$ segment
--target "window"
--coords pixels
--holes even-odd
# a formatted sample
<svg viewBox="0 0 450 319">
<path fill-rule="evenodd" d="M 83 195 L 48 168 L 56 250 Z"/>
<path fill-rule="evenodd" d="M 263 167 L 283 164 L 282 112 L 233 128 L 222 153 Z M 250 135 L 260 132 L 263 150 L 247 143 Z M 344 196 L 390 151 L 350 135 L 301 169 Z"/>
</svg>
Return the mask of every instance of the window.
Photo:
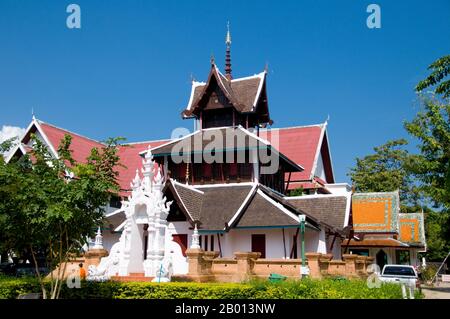
<svg viewBox="0 0 450 319">
<path fill-rule="evenodd" d="M 416 275 L 414 271 L 411 267 L 393 266 L 387 266 L 384 270 L 383 275 L 403 276 L 411 276 L 415 277 Z"/>
<path fill-rule="evenodd" d="M 204 238 L 205 239 L 204 250 L 207 251 L 208 251 L 208 237 L 206 234 Z"/>
<path fill-rule="evenodd" d="M 252 234 L 251 238 L 251 242 L 252 252 L 260 252 L 261 254 L 260 258 L 266 258 L 266 242 L 265 235 L 263 234 Z"/>
<path fill-rule="evenodd" d="M 117 196 L 111 196 L 109 204 L 110 207 L 117 208 L 121 208 L 121 198 Z"/>
<path fill-rule="evenodd" d="M 396 263 L 402 265 L 410 265 L 410 252 L 407 250 L 396 250 Z"/>
<path fill-rule="evenodd" d="M 369 250 L 367 249 L 349 249 L 349 252 L 352 254 L 363 256 L 369 256 Z"/>
<path fill-rule="evenodd" d="M 214 235 L 211 235 L 211 239 L 210 244 L 211 251 L 214 251 Z"/>
<path fill-rule="evenodd" d="M 223 179 L 222 170 L 222 164 L 213 162 L 215 163 L 212 164 L 213 179 L 217 181 L 221 181 Z"/>
<path fill-rule="evenodd" d="M 298 257 L 297 247 L 298 235 L 294 235 L 293 238 L 293 244 L 291 253 L 290 258 L 297 259 Z"/>
</svg>

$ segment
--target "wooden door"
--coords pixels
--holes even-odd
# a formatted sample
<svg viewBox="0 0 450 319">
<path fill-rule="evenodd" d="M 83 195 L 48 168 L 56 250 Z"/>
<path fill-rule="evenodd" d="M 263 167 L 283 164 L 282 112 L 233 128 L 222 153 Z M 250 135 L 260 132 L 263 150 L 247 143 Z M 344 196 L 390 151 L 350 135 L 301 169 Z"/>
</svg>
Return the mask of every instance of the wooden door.
<svg viewBox="0 0 450 319">
<path fill-rule="evenodd" d="M 182 254 L 185 258 L 186 256 L 186 252 L 188 244 L 188 239 L 187 234 L 174 234 L 173 236 L 172 234 L 173 240 L 173 241 L 177 243 L 181 248 Z"/>
<path fill-rule="evenodd" d="M 252 234 L 251 240 L 252 252 L 260 252 L 261 254 L 260 258 L 265 258 L 266 256 L 266 241 L 265 234 Z"/>
</svg>

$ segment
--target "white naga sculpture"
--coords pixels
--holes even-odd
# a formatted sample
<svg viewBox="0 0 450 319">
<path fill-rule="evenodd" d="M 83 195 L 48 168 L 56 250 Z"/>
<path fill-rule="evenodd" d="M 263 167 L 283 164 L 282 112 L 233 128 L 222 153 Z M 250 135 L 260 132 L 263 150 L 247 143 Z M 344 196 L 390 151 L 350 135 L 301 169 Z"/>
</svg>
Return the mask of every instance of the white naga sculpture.
<svg viewBox="0 0 450 319">
<path fill-rule="evenodd" d="M 136 175 L 131 184 L 132 192 L 128 200 L 122 202 L 121 210 L 125 213 L 126 219 L 122 234 L 118 243 L 114 244 L 110 256 L 101 259 L 99 267 L 89 267 L 89 278 L 101 278 L 115 275 L 126 276 L 132 273 L 143 273 L 149 277 L 157 277 L 157 273 L 161 268 L 161 264 L 166 271 L 164 278 L 169 278 L 169 258 L 165 258 L 165 234 L 167 226 L 167 218 L 171 203 L 163 195 L 162 190 L 164 179 L 159 168 L 155 163 L 149 147 L 143 161 L 142 180 L 137 169 Z M 144 255 L 144 247 L 148 248 Z"/>
<path fill-rule="evenodd" d="M 120 241 L 112 246 L 109 256 L 102 258 L 100 264 L 97 266 L 91 264 L 88 268 L 88 274 L 86 279 L 90 281 L 104 281 L 110 279 L 110 277 L 116 275 L 119 270 L 119 264 L 121 252 L 120 249 L 121 248 Z"/>
</svg>

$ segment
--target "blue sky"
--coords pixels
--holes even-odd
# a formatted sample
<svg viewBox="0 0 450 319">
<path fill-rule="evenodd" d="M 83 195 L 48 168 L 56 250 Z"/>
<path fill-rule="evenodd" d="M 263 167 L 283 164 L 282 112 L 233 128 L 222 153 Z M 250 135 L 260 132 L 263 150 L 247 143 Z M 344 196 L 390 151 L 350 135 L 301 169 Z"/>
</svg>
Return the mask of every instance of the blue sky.
<svg viewBox="0 0 450 319">
<path fill-rule="evenodd" d="M 329 114 L 329 132 L 336 177 L 338 181 L 348 181 L 346 174 L 356 158 L 368 154 L 373 147 L 393 138 L 407 137 L 402 127 L 402 122 L 413 117 L 419 107 L 413 89 L 416 83 L 427 75 L 427 66 L 438 57 L 450 54 L 450 0 L 418 1 L 365 1 L 355 0 L 329 1 L 115 1 L 111 0 L 33 1 L 0 0 L 0 126 L 7 125 L 26 127 L 31 119 L 32 107 L 37 118 L 99 140 L 112 136 L 124 136 L 131 142 L 169 137 L 173 128 L 184 126 L 192 129 L 192 122 L 181 120 L 180 115 L 189 98 L 191 73 L 198 80 L 205 80 L 209 70 L 210 57 L 213 53 L 219 66 L 223 70 L 225 48 L 224 41 L 227 20 L 231 21 L 233 76 L 238 77 L 259 73 L 269 64 L 268 90 L 269 105 L 275 128 L 324 122 Z M 81 29 L 68 29 L 66 25 L 66 8 L 71 2 L 81 6 Z M 381 6 L 381 29 L 370 29 L 366 27 L 367 7 L 371 2 Z"/>
</svg>

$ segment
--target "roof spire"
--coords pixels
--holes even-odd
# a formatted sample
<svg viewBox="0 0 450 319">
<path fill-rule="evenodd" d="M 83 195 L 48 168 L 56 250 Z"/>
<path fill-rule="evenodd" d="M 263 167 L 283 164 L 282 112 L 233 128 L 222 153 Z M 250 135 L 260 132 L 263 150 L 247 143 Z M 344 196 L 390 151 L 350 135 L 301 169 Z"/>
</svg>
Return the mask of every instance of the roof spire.
<svg viewBox="0 0 450 319">
<path fill-rule="evenodd" d="M 225 68 L 225 74 L 227 79 L 230 80 L 232 79 L 231 58 L 231 54 L 230 52 L 231 46 L 231 41 L 230 24 L 228 20 L 227 25 L 227 31 L 225 43 L 226 43 L 226 49 Z"/>
</svg>

